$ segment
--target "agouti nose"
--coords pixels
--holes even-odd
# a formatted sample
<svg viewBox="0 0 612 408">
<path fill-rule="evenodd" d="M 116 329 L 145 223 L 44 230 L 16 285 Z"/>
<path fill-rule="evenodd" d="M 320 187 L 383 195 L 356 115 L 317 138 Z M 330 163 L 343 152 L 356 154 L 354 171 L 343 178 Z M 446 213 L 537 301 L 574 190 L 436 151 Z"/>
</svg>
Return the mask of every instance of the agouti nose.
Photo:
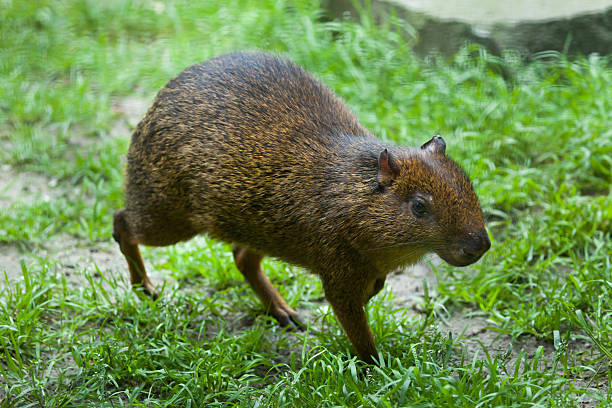
<svg viewBox="0 0 612 408">
<path fill-rule="evenodd" d="M 473 259 L 474 261 L 480 258 L 491 247 L 491 243 L 488 236 L 486 230 L 482 230 L 476 234 L 470 234 L 464 245 L 460 250 L 461 253 L 464 257 Z"/>
</svg>

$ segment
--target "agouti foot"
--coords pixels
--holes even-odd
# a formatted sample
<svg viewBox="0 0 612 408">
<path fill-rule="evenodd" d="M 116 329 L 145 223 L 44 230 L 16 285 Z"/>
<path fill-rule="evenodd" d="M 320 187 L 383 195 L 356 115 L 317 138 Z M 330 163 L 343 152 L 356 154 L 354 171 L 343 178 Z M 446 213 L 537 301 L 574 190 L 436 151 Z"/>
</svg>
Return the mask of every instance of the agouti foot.
<svg viewBox="0 0 612 408">
<path fill-rule="evenodd" d="M 373 356 L 369 356 L 365 358 L 361 358 L 358 354 L 354 353 L 350 353 L 351 358 L 352 357 L 357 357 L 357 366 L 360 370 L 365 371 L 369 370 L 372 366 L 377 366 L 379 365 L 377 361 L 375 360 Z"/>
<path fill-rule="evenodd" d="M 305 326 L 303 322 L 301 322 L 297 313 L 292 309 L 288 307 L 284 308 L 279 308 L 275 311 L 270 311 L 270 313 L 279 323 L 281 327 L 285 327 L 290 330 L 304 330 Z"/>
<path fill-rule="evenodd" d="M 151 280 L 146 279 L 142 284 L 134 285 L 133 286 L 134 289 L 143 291 L 141 292 L 153 300 L 157 300 L 158 299 L 160 294 L 159 293 L 155 287 L 150 281 Z"/>
<path fill-rule="evenodd" d="M 152 290 L 145 290 L 145 293 L 154 301 L 158 299 L 160 295 L 158 291 L 154 289 Z"/>
</svg>

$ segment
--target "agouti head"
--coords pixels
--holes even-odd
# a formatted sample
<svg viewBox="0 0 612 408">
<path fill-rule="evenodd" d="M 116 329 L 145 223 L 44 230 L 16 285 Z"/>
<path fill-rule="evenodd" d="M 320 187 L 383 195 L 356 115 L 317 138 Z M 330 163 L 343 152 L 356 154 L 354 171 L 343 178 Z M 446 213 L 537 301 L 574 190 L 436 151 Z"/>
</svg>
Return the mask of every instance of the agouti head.
<svg viewBox="0 0 612 408">
<path fill-rule="evenodd" d="M 490 248 L 491 244 L 484 224 L 482 212 L 478 200 L 467 175 L 454 161 L 445 155 L 446 144 L 441 136 L 434 136 L 431 140 L 422 145 L 420 149 L 392 153 L 386 149 L 380 153 L 378 161 L 378 183 L 387 211 L 392 209 L 394 216 L 392 227 L 388 224 L 385 239 L 392 251 L 387 251 L 386 256 L 395 256 L 400 263 L 403 259 L 409 264 L 425 253 L 434 252 L 452 266 L 464 266 L 474 263 Z"/>
</svg>

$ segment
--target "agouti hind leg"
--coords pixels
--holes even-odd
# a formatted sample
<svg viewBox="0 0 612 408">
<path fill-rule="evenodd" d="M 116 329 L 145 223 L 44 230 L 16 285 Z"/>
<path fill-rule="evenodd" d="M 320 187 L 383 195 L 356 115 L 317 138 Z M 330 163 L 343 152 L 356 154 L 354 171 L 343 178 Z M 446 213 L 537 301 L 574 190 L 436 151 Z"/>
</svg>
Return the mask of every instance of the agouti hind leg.
<svg viewBox="0 0 612 408">
<path fill-rule="evenodd" d="M 290 307 L 274 287 L 269 279 L 261 269 L 260 264 L 263 257 L 243 247 L 236 245 L 233 249 L 234 260 L 237 267 L 258 295 L 268 313 L 274 317 L 279 323 L 283 327 L 290 325 L 299 328 L 303 326 L 299 320 L 297 312 Z"/>
<path fill-rule="evenodd" d="M 125 215 L 124 210 L 120 210 L 114 213 L 113 238 L 118 242 L 121 251 L 127 260 L 131 282 L 134 287 L 142 287 L 145 293 L 155 299 L 158 295 L 155 290 L 154 286 L 148 277 L 145 268 L 138 246 L 138 242 L 129 229 L 128 224 L 125 219 Z"/>
</svg>

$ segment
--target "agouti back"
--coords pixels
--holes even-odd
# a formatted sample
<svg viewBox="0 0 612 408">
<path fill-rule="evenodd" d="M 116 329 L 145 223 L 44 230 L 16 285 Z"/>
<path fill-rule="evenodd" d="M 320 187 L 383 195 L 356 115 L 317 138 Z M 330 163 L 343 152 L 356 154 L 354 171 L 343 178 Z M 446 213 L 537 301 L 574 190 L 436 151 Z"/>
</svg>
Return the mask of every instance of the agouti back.
<svg viewBox="0 0 612 408">
<path fill-rule="evenodd" d="M 466 174 L 446 155 L 444 139 L 436 135 L 419 149 L 393 146 L 376 139 L 334 93 L 292 62 L 269 54 L 230 53 L 187 68 L 163 88 L 133 133 L 127 159 L 126 208 L 115 213 L 113 234 L 127 260 L 132 282 L 154 297 L 156 293 L 146 273 L 137 245 L 167 246 L 202 233 L 233 244 L 235 264 L 260 297 L 266 310 L 283 325 L 299 323 L 296 312 L 288 306 L 259 267 L 262 256 L 271 256 L 309 269 L 321 278 L 326 297 L 361 359 L 372 364 L 376 351 L 363 306 L 382 289 L 387 274 L 401 266 L 413 264 L 426 253 L 434 252 L 451 265 L 462 266 L 475 262 L 491 247 L 478 201 Z"/>
</svg>

